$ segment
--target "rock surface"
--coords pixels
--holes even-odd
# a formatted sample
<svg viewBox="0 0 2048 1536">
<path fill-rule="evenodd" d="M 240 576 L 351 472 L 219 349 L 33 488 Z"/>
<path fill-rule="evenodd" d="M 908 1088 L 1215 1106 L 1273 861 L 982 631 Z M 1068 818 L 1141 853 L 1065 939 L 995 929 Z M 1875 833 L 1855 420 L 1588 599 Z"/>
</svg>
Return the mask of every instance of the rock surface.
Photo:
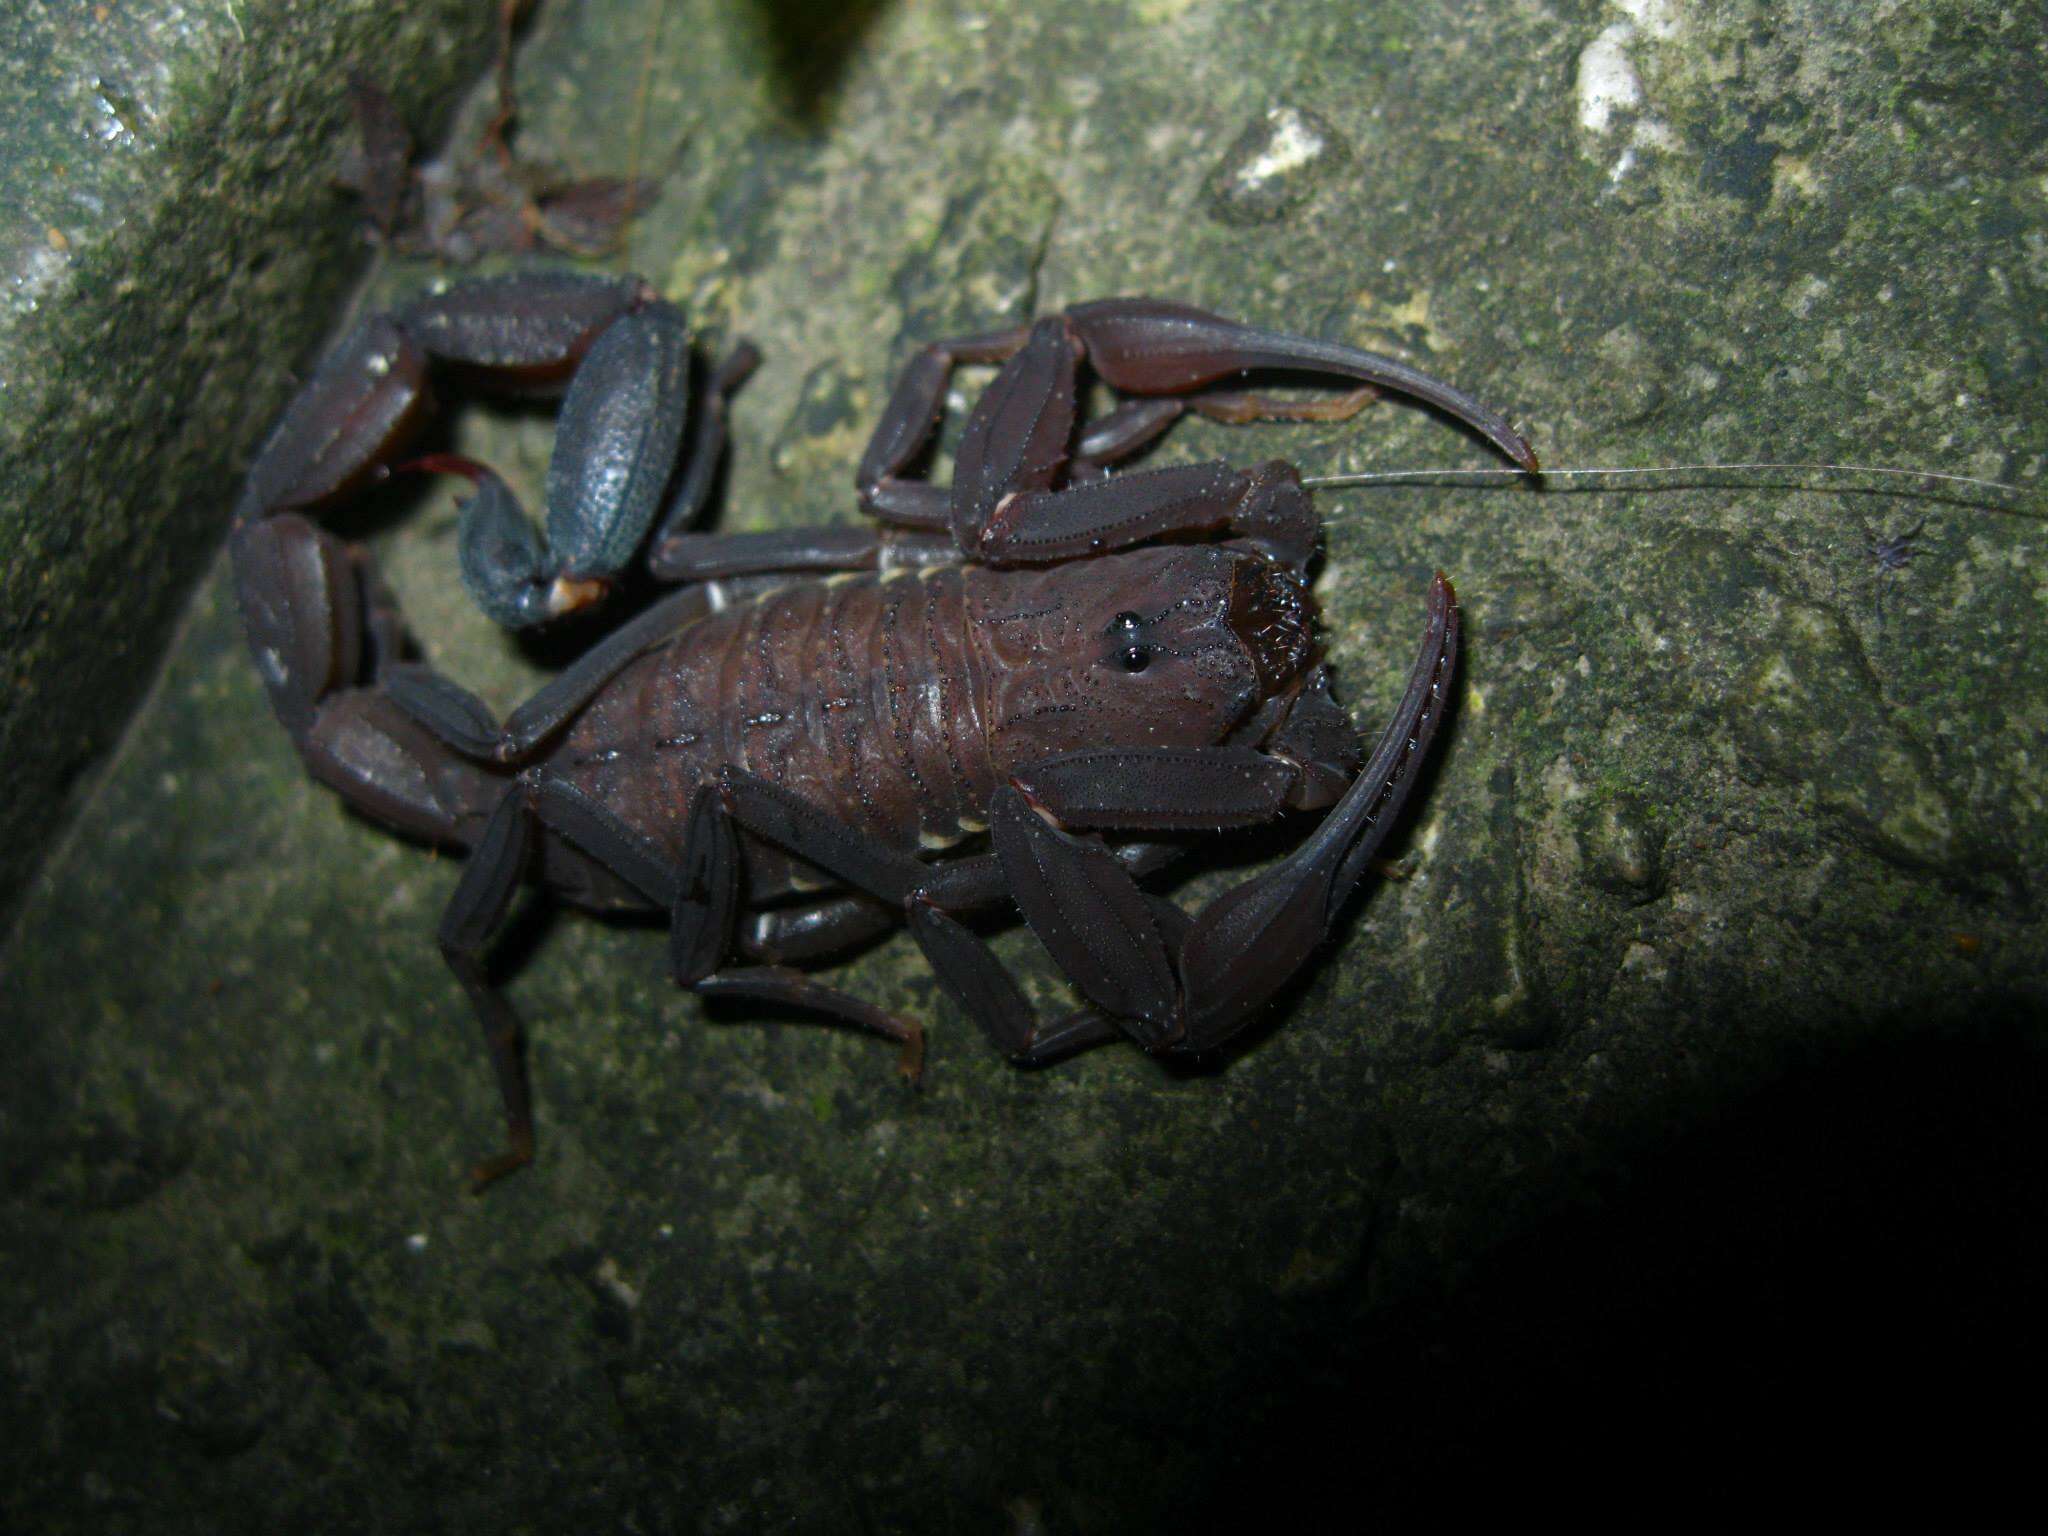
<svg viewBox="0 0 2048 1536">
<path fill-rule="evenodd" d="M 467 0 L 123 0 L 119 2 L 12 6 L 0 34 L 0 758 L 9 765 L 8 793 L 0 803 L 0 919 L 6 918 L 160 664 L 166 637 L 217 540 L 241 461 L 293 387 L 293 373 L 349 282 L 359 220 L 331 183 L 350 113 L 342 87 L 351 66 L 374 71 L 419 112 L 479 67 L 490 25 Z"/>
<path fill-rule="evenodd" d="M 907 1094 L 872 1041 L 703 1010 L 664 983 L 661 934 L 574 919 L 522 928 L 515 996 L 533 1026 L 541 1163 L 475 1202 L 456 1175 L 498 1132 L 472 1022 L 430 939 L 458 867 L 378 835 L 305 781 L 258 693 L 217 561 L 107 782 L 35 889 L 4 958 L 0 1300 L 12 1332 L 0 1499 L 50 1530 L 505 1529 L 1143 1529 L 1263 1480 L 1254 1446 L 1300 1481 L 1357 1476 L 1395 1494 L 1489 1423 L 1507 1444 L 1550 1445 L 1546 1405 L 1385 1345 L 1387 1323 L 1577 1220 L 1716 1122 L 1802 1114 L 1940 1168 L 1944 1135 L 1868 1084 L 1873 1052 L 1935 1083 L 2039 1041 L 2048 672 L 2041 499 L 1798 490 L 1799 476 L 1695 476 L 1688 488 L 1374 488 L 1324 492 L 1329 557 L 1319 586 L 1343 696 L 1369 728 L 1391 706 L 1435 567 L 1457 580 L 1471 640 L 1454 725 L 1405 844 L 1410 879 L 1373 886 L 1256 1043 L 1216 1072 L 1175 1075 L 1114 1049 L 1032 1075 L 999 1062 L 898 939 L 838 973 L 845 986 L 935 1022 L 929 1088 Z M 801 6 L 544 4 L 520 62 L 526 152 L 585 176 L 640 165 L 664 182 L 626 257 L 687 306 L 709 337 L 751 336 L 768 361 L 739 401 L 727 528 L 848 516 L 852 461 L 912 345 L 1110 292 L 1160 292 L 1271 325 L 1397 351 L 1515 413 L 1551 465 L 1824 459 L 2040 481 L 2048 300 L 2047 34 L 2037 8 L 1954 2 L 1874 14 L 1829 4 L 1485 6 L 1173 1 L 838 7 L 829 49 L 807 48 Z M 453 497 L 438 493 L 357 516 L 444 665 L 509 704 L 548 661 L 486 631 L 455 590 Z M 1343 426 L 1183 429 L 1160 457 L 1288 455 L 1312 474 L 1490 461 L 1447 423 L 1392 401 Z M 1723 1241 L 1834 1144 L 1820 1129 L 1729 1161 L 1756 1197 L 1699 1203 Z M 536 487 L 547 460 L 546 420 L 467 411 L 452 436 Z M 1924 520 L 1914 561 L 1879 584 L 1866 543 Z M 1365 1402 L 1378 1436 L 1328 1446 L 1319 1413 Z M 433 274 L 388 263 L 362 304 L 381 304 Z M 219 531 L 223 496 L 177 524 L 195 551 Z M 297 334 L 281 329 L 247 367 L 281 378 Z M 1982 1097 L 1987 1123 L 2018 1123 L 2018 1089 Z"/>
</svg>

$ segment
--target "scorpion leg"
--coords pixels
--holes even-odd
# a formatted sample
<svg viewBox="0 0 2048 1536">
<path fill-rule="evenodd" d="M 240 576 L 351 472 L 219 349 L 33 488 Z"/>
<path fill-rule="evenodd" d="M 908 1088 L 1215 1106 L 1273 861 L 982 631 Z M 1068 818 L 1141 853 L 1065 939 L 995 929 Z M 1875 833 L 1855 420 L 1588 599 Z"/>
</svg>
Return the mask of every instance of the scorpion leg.
<svg viewBox="0 0 2048 1536">
<path fill-rule="evenodd" d="M 888 908 L 861 894 L 825 898 L 795 906 L 774 908 L 757 913 L 738 930 L 737 943 L 742 954 L 768 964 L 784 964 L 842 954 L 888 934 L 897 926 L 897 916 Z"/>
<path fill-rule="evenodd" d="M 900 1043 L 899 1070 L 914 1083 L 921 1079 L 924 1042 L 920 1026 L 784 965 L 731 966 L 722 963 L 735 947 L 742 865 L 732 817 L 717 786 L 700 789 L 691 806 L 680 864 L 673 863 L 607 809 L 562 779 L 537 773 L 533 804 L 547 825 L 670 913 L 671 972 L 678 984 L 705 996 L 742 996 L 814 1010 L 831 1019 Z"/>
<path fill-rule="evenodd" d="M 799 855 L 902 913 L 942 985 L 1006 1055 L 1021 1061 L 1049 1061 L 1117 1037 L 1119 1027 L 1090 1010 L 1042 1027 L 1036 1020 L 1030 1005 L 986 945 L 953 915 L 1002 903 L 1010 894 L 1003 864 L 997 855 L 980 855 L 931 866 L 896 852 L 782 787 L 730 767 L 720 777 L 718 789 L 730 814 L 749 832 Z M 1157 867 L 1163 850 L 1148 843 L 1106 857 L 1120 860 L 1119 877 L 1129 884 L 1122 868 Z"/>
<path fill-rule="evenodd" d="M 908 924 L 942 988 L 978 1024 L 1002 1055 L 1019 1064 L 1041 1065 L 1123 1037 L 1122 1026 L 1094 1009 L 1079 1010 L 1049 1024 L 1038 1020 L 1029 1002 L 989 947 L 970 930 L 935 905 L 916 903 L 909 909 Z"/>
<path fill-rule="evenodd" d="M 947 385 L 958 363 L 1003 363 L 1024 346 L 1031 329 L 1021 328 L 932 343 L 920 350 L 905 367 L 866 448 L 856 474 L 861 509 L 887 522 L 938 531 L 949 526 L 949 492 L 903 476 L 929 445 L 940 418 Z"/>
<path fill-rule="evenodd" d="M 771 964 L 816 960 L 845 953 L 891 933 L 899 927 L 902 914 L 867 894 L 850 894 L 756 912 L 739 930 L 738 947 L 746 957 Z M 1167 843 L 1125 843 L 1112 848 L 1113 855 L 1134 874 L 1152 873 L 1185 854 L 1182 845 Z M 947 867 L 946 894 L 956 907 L 972 904 L 955 876 L 962 864 L 987 860 L 959 861 Z M 1007 899 L 1006 887 L 993 890 L 984 905 Z M 999 879 L 999 871 L 992 864 L 986 873 Z"/>
<path fill-rule="evenodd" d="M 742 996 L 807 1008 L 901 1043 L 900 1069 L 915 1083 L 922 1073 L 923 1037 L 920 1027 L 781 965 L 721 967 L 719 962 L 734 945 L 742 868 L 733 825 L 714 787 L 700 791 L 689 814 L 682 860 L 675 862 L 601 804 L 546 769 L 525 772 L 500 798 L 440 922 L 439 944 L 481 1024 L 507 1124 L 507 1149 L 477 1165 L 471 1176 L 476 1193 L 532 1160 L 536 1141 L 523 1028 L 516 1011 L 487 973 L 486 950 L 493 933 L 509 912 L 534 852 L 536 828 L 560 838 L 670 917 L 671 968 L 677 983 L 705 996 Z"/>
<path fill-rule="evenodd" d="M 508 1149 L 475 1171 L 478 1188 L 532 1158 L 532 1117 L 519 1020 L 482 973 L 481 943 L 512 900 L 528 857 L 527 829 L 517 790 L 483 768 L 452 753 L 392 703 L 378 680 L 402 642 L 402 625 L 385 600 L 372 570 L 337 540 L 294 513 L 242 524 L 232 536 L 231 547 L 245 627 L 274 708 L 314 778 L 334 788 L 351 807 L 399 830 L 439 843 L 474 849 L 441 923 L 442 952 L 473 1002 L 505 1107 Z"/>
<path fill-rule="evenodd" d="M 1043 1025 L 990 948 L 955 916 L 1001 904 L 1016 893 L 1001 851 L 931 865 L 896 852 L 786 789 L 731 767 L 720 776 L 718 790 L 728 812 L 745 830 L 816 864 L 888 909 L 900 910 L 942 985 L 1006 1056 L 1023 1063 L 1048 1062 L 1144 1029 L 1132 1015 L 1161 1015 L 1174 998 L 1172 974 L 1156 969 L 1129 980 L 1104 976 L 1106 992 L 1130 1010 L 1120 1023 L 1091 1008 Z M 1164 964 L 1165 944 L 1178 942 L 1189 926 L 1183 914 L 1138 892 L 1130 877 L 1161 867 L 1180 851 L 1169 844 L 1135 842 L 1094 854 L 1108 868 L 1098 883 L 1109 920 L 1143 944 L 1149 930 L 1152 948 L 1144 953 Z"/>
<path fill-rule="evenodd" d="M 1062 932 L 1074 937 L 1070 953 L 1109 999 L 1111 1007 L 1088 1006 L 1048 1022 L 1042 1021 L 992 949 L 935 901 L 916 900 L 908 908 L 908 924 L 943 988 L 1013 1063 L 1041 1066 L 1128 1036 L 1150 1049 L 1170 1043 L 1174 979 L 1154 964 L 1161 950 L 1174 951 L 1191 921 L 1169 902 L 1140 893 L 1129 878 L 1170 861 L 1157 845 L 1126 845 L 1107 853 L 1123 870 L 1104 871 L 1102 846 L 1093 839 L 1081 846 L 1081 869 L 1061 871 L 1073 907 L 1058 917 Z M 1028 899 L 1010 873 L 1018 854 L 998 852 L 992 879 L 1021 905 Z"/>
<path fill-rule="evenodd" d="M 476 1165 L 471 1174 L 471 1190 L 478 1194 L 498 1179 L 533 1161 L 535 1134 L 524 1030 L 516 1010 L 487 976 L 484 952 L 490 936 L 514 902 L 531 853 L 530 814 L 516 786 L 502 797 L 443 914 L 437 936 L 443 957 L 461 984 L 482 1027 L 485 1047 L 500 1093 L 506 1121 L 506 1149 Z"/>
<path fill-rule="evenodd" d="M 515 1009 L 487 973 L 486 949 L 493 933 L 511 909 L 534 852 L 536 823 L 575 846 L 654 905 L 667 905 L 678 881 L 659 853 L 567 785 L 540 770 L 521 775 L 503 793 L 443 914 L 437 935 L 444 959 L 460 982 L 479 1021 L 504 1108 L 507 1127 L 507 1149 L 475 1166 L 470 1181 L 475 1193 L 533 1160 L 536 1141 L 523 1026 Z"/>
<path fill-rule="evenodd" d="M 942 911 L 913 905 L 909 923 L 945 989 L 1013 1061 L 1040 1063 L 1125 1034 L 1148 1050 L 1168 1050 L 1181 1037 L 1181 986 L 1172 960 L 1190 926 L 1184 913 L 1141 892 L 1128 865 L 1094 835 L 1074 836 L 1046 816 L 1036 799 L 1013 785 L 998 788 L 991 800 L 989 822 L 1001 879 L 1033 931 L 1092 1008 L 1043 1025 L 996 955 L 981 939 Z M 1186 804 L 1145 825 L 1216 825 L 1267 820 L 1277 813 L 1284 790 L 1255 784 L 1233 791 L 1259 754 L 1226 747 L 1213 765 L 1203 751 L 1073 754 L 1076 777 L 1107 786 L 1124 769 L 1143 775 L 1151 789 L 1113 792 L 1121 808 L 1139 796 L 1172 796 L 1174 783 L 1193 790 Z"/>
<path fill-rule="evenodd" d="M 605 638 L 555 676 L 500 724 L 482 700 L 432 668 L 411 662 L 388 670 L 383 686 L 394 704 L 448 747 L 480 761 L 514 765 L 531 755 L 641 653 L 662 643 L 682 627 L 715 610 L 718 601 L 712 590 L 699 585 L 671 594 Z"/>
</svg>

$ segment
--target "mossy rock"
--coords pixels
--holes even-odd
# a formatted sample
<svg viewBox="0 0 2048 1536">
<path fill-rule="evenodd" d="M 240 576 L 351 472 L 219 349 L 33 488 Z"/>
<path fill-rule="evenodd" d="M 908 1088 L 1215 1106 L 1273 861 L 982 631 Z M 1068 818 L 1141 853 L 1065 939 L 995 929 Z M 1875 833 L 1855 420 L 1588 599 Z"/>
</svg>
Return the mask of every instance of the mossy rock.
<svg viewBox="0 0 2048 1536">
<path fill-rule="evenodd" d="M 1894 1118 L 1900 1075 L 2001 1083 L 1967 1147 L 2000 1149 L 2039 1077 L 2044 669 L 2038 494 L 1880 497 L 1791 475 L 1704 476 L 1688 488 L 1401 486 L 1324 492 L 1326 634 L 1344 698 L 1369 727 L 1391 707 L 1435 568 L 1457 580 L 1470 637 L 1456 713 L 1401 850 L 1409 877 L 1361 892 L 1322 961 L 1219 1070 L 1178 1074 L 1116 1049 L 1031 1074 L 998 1061 L 899 939 L 835 973 L 838 983 L 933 1022 L 930 1085 L 911 1095 L 873 1041 L 697 1005 L 664 982 L 660 931 L 571 920 L 522 927 L 513 995 L 532 1024 L 542 1160 L 478 1201 L 457 1175 L 498 1133 L 473 1023 L 431 940 L 460 867 L 384 837 L 306 781 L 259 695 L 218 560 L 105 782 L 32 892 L 4 960 L 4 1305 L 16 1331 L 4 1497 L 44 1530 L 559 1527 L 1124 1530 L 1213 1514 L 1228 1492 L 1361 1482 L 1390 1502 L 1442 1471 L 1584 1453 L 1528 1382 L 1474 1366 L 1476 1339 L 1522 1357 L 1502 1263 L 1572 1327 L 1607 1325 L 1555 1278 L 1640 1257 L 1584 1224 L 1617 1201 L 1682 1249 L 1688 1200 L 1734 1245 L 1751 1210 L 1793 1251 L 1831 1199 L 1801 1163 L 1903 1134 L 1934 1169 L 1956 1122 Z M 1513 412 L 1552 465 L 1851 460 L 2038 482 L 2048 213 L 2039 15 L 1996 4 L 1624 6 L 1088 3 L 863 7 L 815 53 L 799 6 L 543 4 L 520 59 L 523 153 L 582 176 L 639 167 L 663 186 L 622 257 L 688 308 L 710 345 L 745 334 L 768 359 L 739 401 L 725 527 L 847 517 L 858 446 L 914 344 L 1112 292 L 1159 292 L 1273 326 L 1394 350 Z M 455 586 L 452 495 L 357 517 L 443 665 L 507 704 L 545 667 L 469 614 Z M 1159 459 L 1286 454 L 1311 474 L 1491 462 L 1447 422 L 1391 401 L 1344 425 L 1181 429 Z M 451 432 L 532 487 L 546 463 L 545 417 L 467 411 Z M 1724 1166 L 1763 1189 L 1735 1200 L 1686 1136 L 1765 1119 Z M 307 332 L 259 327 L 266 414 Z M 1731 1349 L 1748 1312 L 1687 1291 L 1690 1325 Z M 1880 580 L 1867 543 L 1922 521 L 1914 561 Z M 226 497 L 182 507 L 188 560 L 218 537 Z M 438 274 L 386 261 L 356 308 L 382 304 Z M 1906 1304 L 1876 1262 L 1841 1278 L 1863 1306 Z M 1050 1007 L 1059 984 L 1021 934 L 1004 944 Z M 1219 850 L 1187 892 L 1210 890 L 1263 844 Z M 209 434 L 220 458 L 247 446 L 251 422 Z"/>
</svg>

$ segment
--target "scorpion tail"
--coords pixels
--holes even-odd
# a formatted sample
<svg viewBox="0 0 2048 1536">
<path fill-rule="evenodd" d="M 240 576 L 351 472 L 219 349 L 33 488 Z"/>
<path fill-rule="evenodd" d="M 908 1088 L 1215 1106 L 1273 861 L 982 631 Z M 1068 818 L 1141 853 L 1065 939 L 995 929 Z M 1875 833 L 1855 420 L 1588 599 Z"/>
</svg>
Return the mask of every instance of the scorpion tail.
<svg viewBox="0 0 2048 1536">
<path fill-rule="evenodd" d="M 239 526 L 230 541 L 245 632 L 272 705 L 312 776 L 336 791 L 352 809 L 410 836 L 463 849 L 473 848 L 505 788 L 505 774 L 456 754 L 390 699 L 377 680 L 407 645 L 402 623 L 366 557 L 296 514 L 285 514 Z"/>
</svg>

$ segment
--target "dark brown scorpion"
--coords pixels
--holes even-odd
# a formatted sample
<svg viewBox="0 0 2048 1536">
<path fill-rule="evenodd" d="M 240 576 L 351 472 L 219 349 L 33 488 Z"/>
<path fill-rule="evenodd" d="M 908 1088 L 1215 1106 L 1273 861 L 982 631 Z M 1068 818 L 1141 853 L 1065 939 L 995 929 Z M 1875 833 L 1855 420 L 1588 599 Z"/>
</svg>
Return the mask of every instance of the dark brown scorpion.
<svg viewBox="0 0 2048 1536">
<path fill-rule="evenodd" d="M 1212 463 L 1110 475 L 1188 409 L 1222 420 L 1344 418 L 1385 388 L 1418 398 L 1465 422 L 1528 471 L 1536 457 L 1500 414 L 1402 363 L 1354 348 L 1251 329 L 1179 304 L 1137 298 L 1083 304 L 1027 327 L 925 347 L 904 371 L 857 472 L 864 523 L 725 537 L 692 532 L 725 440 L 726 398 L 756 359 L 742 346 L 689 411 L 690 341 L 682 314 L 639 280 L 531 274 L 459 285 L 358 325 L 293 401 L 249 471 L 231 542 L 245 627 L 272 704 L 311 773 L 361 814 L 470 857 L 438 930 L 441 949 L 478 1013 L 504 1105 L 509 1145 L 474 1172 L 479 1188 L 533 1157 L 534 1127 L 520 1021 L 485 969 L 487 941 L 529 879 L 588 909 L 665 912 L 674 980 L 699 993 L 800 1005 L 900 1042 L 905 1073 L 921 1072 L 921 1027 L 792 969 L 907 923 L 945 990 L 1013 1061 L 1042 1062 L 1125 1035 L 1152 1053 L 1201 1053 L 1242 1029 L 1314 951 L 1374 856 L 1440 723 L 1460 641 L 1454 592 L 1440 573 L 1431 585 L 1423 643 L 1400 704 L 1370 756 L 1331 695 L 1305 576 L 1321 527 L 1292 466 Z M 685 584 L 621 626 L 502 722 L 478 699 L 422 663 L 365 555 L 298 515 L 379 475 L 426 412 L 433 367 L 523 390 L 563 389 L 543 535 L 489 469 L 452 457 L 420 461 L 475 480 L 459 526 L 462 577 L 482 608 L 506 625 L 540 624 L 598 599 L 644 547 L 657 580 Z M 1174 835 L 1264 823 L 1293 808 L 1329 811 L 1298 849 L 1189 916 L 1135 882 L 1177 852 Z M 965 917 L 1013 902 L 1087 1004 L 1045 1023 Z M 918 479 L 957 363 L 1002 365 L 965 422 L 950 488 Z M 1357 386 L 1336 397 L 1281 399 L 1213 387 L 1259 371 L 1333 376 Z M 1083 365 L 1123 401 L 1097 421 L 1078 421 Z"/>
</svg>

